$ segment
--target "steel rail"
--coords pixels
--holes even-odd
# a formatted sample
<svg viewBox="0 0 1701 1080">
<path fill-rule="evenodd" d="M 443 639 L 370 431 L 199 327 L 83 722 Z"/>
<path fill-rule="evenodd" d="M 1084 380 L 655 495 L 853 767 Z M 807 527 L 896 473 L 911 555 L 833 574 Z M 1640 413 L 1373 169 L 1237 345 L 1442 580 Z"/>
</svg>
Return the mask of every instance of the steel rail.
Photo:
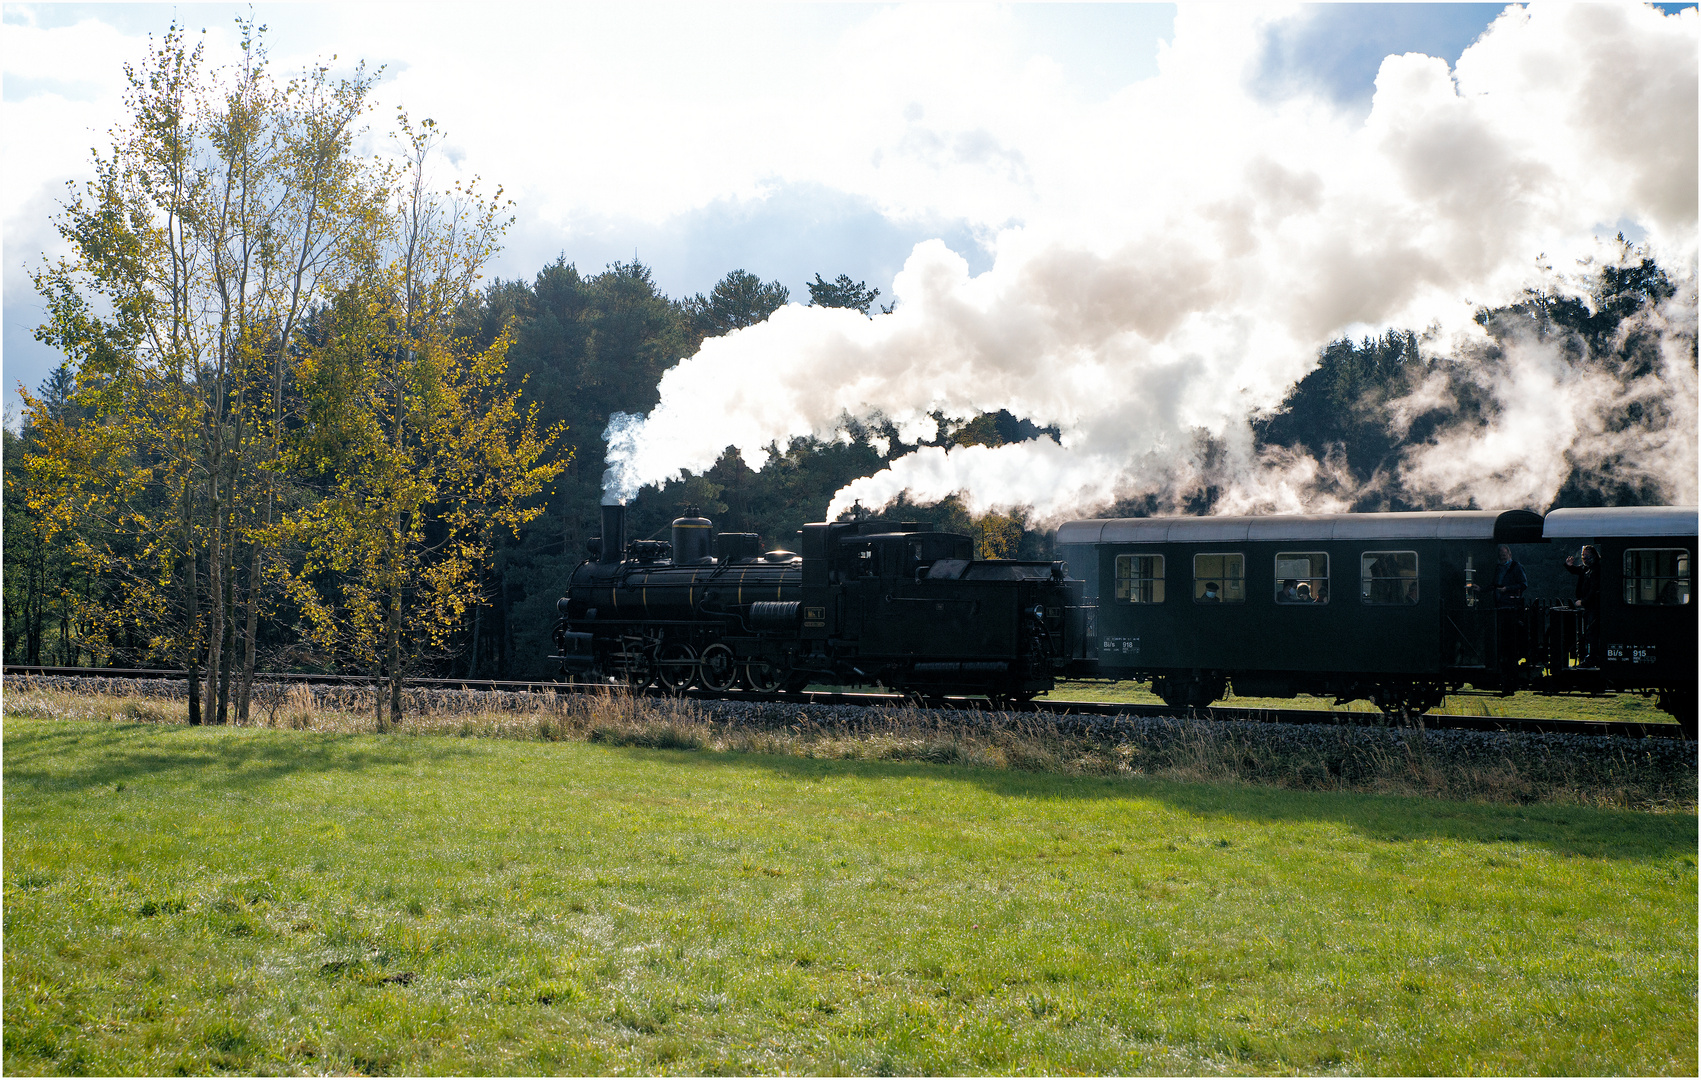
<svg viewBox="0 0 1701 1080">
<path fill-rule="evenodd" d="M 1362 711 L 1254 708 L 1219 706 L 1181 712 L 1165 705 L 1044 699 L 1030 702 L 1029 710 L 1061 715 L 1161 718 L 1188 715 L 1215 720 L 1276 723 L 1423 727 L 1429 729 L 1516 733 L 1594 735 L 1633 738 L 1684 738 L 1678 723 L 1572 720 L 1552 718 L 1467 716 L 1454 714 L 1425 714 L 1409 718 Z M 646 696 L 791 704 L 944 707 L 975 711 L 1003 711 L 983 699 L 959 697 L 930 697 L 923 700 L 895 693 L 805 691 L 793 693 L 742 691 L 711 692 L 693 688 L 677 694 L 652 686 L 644 691 Z M 436 678 L 408 678 L 405 686 L 416 688 L 527 692 L 595 692 L 609 685 L 549 681 Z M 3 674 L 126 679 L 186 679 L 186 672 L 176 669 L 124 669 L 4 665 Z M 377 681 L 373 677 L 298 673 L 256 673 L 256 682 L 326 685 L 371 686 Z"/>
</svg>

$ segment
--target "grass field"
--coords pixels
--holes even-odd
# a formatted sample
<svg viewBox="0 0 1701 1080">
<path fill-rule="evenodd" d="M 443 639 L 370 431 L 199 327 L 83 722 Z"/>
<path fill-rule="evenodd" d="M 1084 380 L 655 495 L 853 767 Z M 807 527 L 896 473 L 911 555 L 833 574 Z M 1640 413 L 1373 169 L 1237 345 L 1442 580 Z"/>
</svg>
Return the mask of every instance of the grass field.
<svg viewBox="0 0 1701 1080">
<path fill-rule="evenodd" d="M 1654 699 L 1633 694 L 1547 696 L 1521 691 L 1506 698 L 1491 694 L 1465 693 L 1450 695 L 1435 712 L 1455 715 L 1578 720 L 1661 724 L 1676 723 L 1671 716 L 1658 708 Z M 1130 703 L 1154 705 L 1164 704 L 1147 683 L 1126 682 L 1064 682 L 1040 699 Z M 1236 708 L 1303 709 L 1377 713 L 1381 710 L 1368 700 L 1355 700 L 1336 707 L 1332 698 L 1301 695 L 1291 698 L 1228 697 L 1217 704 Z"/>
<path fill-rule="evenodd" d="M 1576 806 L 1515 807 L 1376 795 L 600 745 L 6 718 L 5 725 L 5 1067 L 8 1074 L 177 1072 L 1534 1073 L 1696 1074 L 1696 817 Z"/>
</svg>

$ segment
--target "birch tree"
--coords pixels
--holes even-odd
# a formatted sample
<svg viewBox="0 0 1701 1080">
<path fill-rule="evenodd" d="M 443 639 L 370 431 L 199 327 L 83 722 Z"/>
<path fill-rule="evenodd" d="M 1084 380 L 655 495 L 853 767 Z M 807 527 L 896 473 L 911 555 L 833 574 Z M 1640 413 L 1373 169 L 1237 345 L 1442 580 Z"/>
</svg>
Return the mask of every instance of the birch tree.
<svg viewBox="0 0 1701 1080">
<path fill-rule="evenodd" d="M 453 333 L 455 311 L 474 298 L 474 290 L 509 221 L 501 193 L 481 198 L 475 183 L 435 192 L 430 185 L 431 153 L 441 138 L 432 120 L 412 124 L 404 112 L 397 117 L 404 153 L 383 261 L 337 297 L 299 362 L 300 415 L 288 456 L 292 472 L 318 483 L 318 499 L 292 514 L 287 528 L 306 554 L 291 594 L 308 617 L 311 637 L 328 655 L 369 672 L 384 685 L 374 704 L 380 731 L 401 715 L 403 680 L 420 662 L 444 656 L 468 609 L 481 600 L 482 571 L 494 534 L 535 518 L 544 508 L 530 502 L 566 465 L 548 456 L 558 431 L 539 433 L 534 409 L 521 409 L 518 390 L 504 381 L 508 335 L 479 350 Z"/>
<path fill-rule="evenodd" d="M 259 25 L 240 19 L 240 57 L 228 71 L 207 72 L 204 51 L 174 23 L 139 66 L 127 66 L 126 119 L 113 133 L 110 152 L 93 160 L 95 179 L 71 191 L 56 224 L 72 253 L 40 268 L 34 278 L 50 316 L 36 336 L 65 354 L 84 421 L 74 427 L 57 420 L 26 394 L 28 417 L 46 451 L 33 464 L 33 503 L 50 535 L 65 534 L 81 566 L 116 585 L 112 597 L 90 607 L 97 625 L 147 625 L 146 656 L 178 658 L 191 675 L 190 718 L 227 718 L 232 658 L 241 657 L 235 707 L 245 716 L 268 563 L 278 539 L 280 437 L 295 334 L 305 311 L 342 287 L 365 264 L 383 218 L 384 171 L 352 152 L 372 79 L 362 68 L 341 79 L 321 64 L 280 85 L 270 73 Z"/>
</svg>

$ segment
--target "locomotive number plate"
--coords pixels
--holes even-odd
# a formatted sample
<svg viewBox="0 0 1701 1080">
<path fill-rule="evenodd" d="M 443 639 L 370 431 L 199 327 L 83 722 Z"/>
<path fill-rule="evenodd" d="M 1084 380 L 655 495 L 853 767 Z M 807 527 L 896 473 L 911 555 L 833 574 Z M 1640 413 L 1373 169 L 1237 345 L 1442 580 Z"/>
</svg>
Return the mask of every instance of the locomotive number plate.
<svg viewBox="0 0 1701 1080">
<path fill-rule="evenodd" d="M 825 606 L 810 606 L 804 608 L 804 627 L 819 628 L 825 626 Z"/>
<path fill-rule="evenodd" d="M 1641 664 L 1656 664 L 1656 646 L 1650 645 L 1607 644 L 1606 649 L 1606 659 L 1610 662 Z"/>
<path fill-rule="evenodd" d="M 1101 653 L 1105 655 L 1136 656 L 1140 654 L 1140 637 L 1106 637 L 1101 640 Z"/>
</svg>

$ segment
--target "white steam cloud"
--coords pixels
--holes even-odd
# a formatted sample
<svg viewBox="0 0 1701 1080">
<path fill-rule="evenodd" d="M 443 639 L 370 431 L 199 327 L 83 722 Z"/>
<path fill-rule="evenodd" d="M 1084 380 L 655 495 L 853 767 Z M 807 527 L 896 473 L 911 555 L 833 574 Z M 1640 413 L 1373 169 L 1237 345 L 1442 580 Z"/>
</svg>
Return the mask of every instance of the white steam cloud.
<svg viewBox="0 0 1701 1080">
<path fill-rule="evenodd" d="M 881 507 L 903 492 L 922 504 L 959 493 L 971 512 L 1027 506 L 1041 523 L 1095 510 L 1123 497 L 1172 494 L 1200 478 L 1202 433 L 1208 435 L 1220 511 L 1331 509 L 1343 503 L 1335 462 L 1255 454 L 1246 417 L 1277 404 L 1331 338 L 1396 326 L 1426 329 L 1426 351 L 1463 356 L 1486 346 L 1472 313 L 1517 298 L 1526 286 L 1573 290 L 1612 253 L 1598 238 L 1637 229 L 1680 288 L 1660 312 L 1664 362 L 1635 378 L 1594 369 L 1535 341 L 1508 348 L 1478 376 L 1497 407 L 1490 431 L 1462 430 L 1409 453 L 1409 483 L 1443 501 L 1545 506 L 1575 462 L 1612 461 L 1644 472 L 1669 498 L 1695 500 L 1695 379 L 1693 363 L 1697 197 L 1697 15 L 1627 5 L 1509 7 L 1450 72 L 1445 61 L 1412 53 L 1383 60 L 1370 115 L 1362 120 L 1312 96 L 1262 102 L 1244 91 L 1262 44 L 1259 11 L 1183 7 L 1157 75 L 1078 118 L 1058 118 L 1058 139 L 1026 154 L 1033 194 L 1025 222 L 995 235 L 993 268 L 977 277 L 940 240 L 919 244 L 894 282 L 895 311 L 869 320 L 852 311 L 786 306 L 764 323 L 709 341 L 662 378 L 659 405 L 646 417 L 616 417 L 610 427 L 606 501 L 711 465 L 730 444 L 759 469 L 767 447 L 807 433 L 830 438 L 846 415 L 891 420 L 906 442 L 934 434 L 933 411 L 961 418 L 1002 409 L 1059 430 L 1060 437 L 994 447 L 922 448 L 840 491 L 828 511 Z M 1614 419 L 1633 402 L 1658 405 L 1659 423 L 1623 424 Z M 1446 400 L 1437 386 L 1394 405 L 1393 418 Z"/>
<path fill-rule="evenodd" d="M 1697 298 L 1692 278 L 1675 296 L 1621 324 L 1607 356 L 1577 355 L 1583 343 L 1516 333 L 1490 356 L 1467 355 L 1450 371 L 1439 369 L 1410 396 L 1390 404 L 1397 417 L 1450 407 L 1456 395 L 1447 385 L 1451 375 L 1486 396 L 1497 414 L 1485 430 L 1463 424 L 1406 451 L 1400 474 L 1406 490 L 1457 506 L 1474 498 L 1483 506 L 1547 506 L 1573 467 L 1604 476 L 1625 487 L 1651 489 L 1670 504 L 1691 505 L 1697 503 L 1697 373 L 1694 358 L 1697 324 Z M 1655 343 L 1646 356 L 1627 361 L 1624 338 L 1637 334 Z"/>
</svg>

